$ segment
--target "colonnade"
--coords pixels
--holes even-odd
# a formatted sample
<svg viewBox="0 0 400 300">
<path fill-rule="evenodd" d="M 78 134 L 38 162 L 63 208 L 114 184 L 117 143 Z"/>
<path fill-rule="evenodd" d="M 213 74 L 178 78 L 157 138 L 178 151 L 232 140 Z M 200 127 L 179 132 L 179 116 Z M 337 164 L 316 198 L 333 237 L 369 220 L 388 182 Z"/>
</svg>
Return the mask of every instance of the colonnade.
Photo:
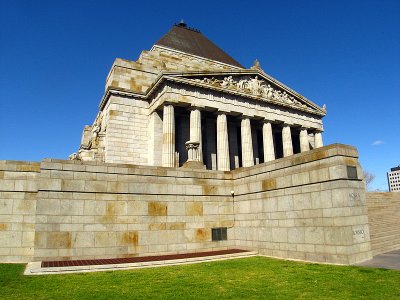
<svg viewBox="0 0 400 300">
<path fill-rule="evenodd" d="M 174 106 L 170 104 L 165 104 L 163 108 L 163 121 L 162 160 L 162 166 L 167 167 L 175 167 L 175 119 Z M 217 162 L 217 170 L 230 171 L 230 165 L 227 112 L 222 111 L 218 111 L 216 116 Z M 241 135 L 242 167 L 249 167 L 254 165 L 254 156 L 250 116 L 241 116 L 241 120 L 240 131 Z M 202 138 L 201 113 L 200 108 L 192 106 L 190 109 L 190 141 L 199 143 L 198 155 L 199 161 L 202 161 Z M 273 161 L 276 157 L 272 126 L 271 120 L 263 120 L 262 129 L 262 137 L 264 158 L 264 162 Z M 292 138 L 292 131 L 293 125 L 284 123 L 282 126 L 282 136 L 283 156 L 286 157 L 294 154 Z M 300 152 L 310 151 L 308 132 L 309 128 L 301 127 L 299 136 L 300 142 Z M 314 129 L 314 148 L 323 147 L 321 131 Z"/>
</svg>

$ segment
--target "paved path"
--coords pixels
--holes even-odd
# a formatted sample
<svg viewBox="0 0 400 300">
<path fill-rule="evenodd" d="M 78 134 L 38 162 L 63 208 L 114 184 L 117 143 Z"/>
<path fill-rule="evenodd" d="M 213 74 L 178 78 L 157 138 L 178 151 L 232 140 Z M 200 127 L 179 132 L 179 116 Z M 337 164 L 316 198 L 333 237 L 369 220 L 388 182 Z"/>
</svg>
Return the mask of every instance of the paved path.
<svg viewBox="0 0 400 300">
<path fill-rule="evenodd" d="M 396 270 L 400 270 L 400 249 L 378 255 L 374 256 L 373 259 L 357 264 L 357 266 L 365 266 L 379 268 L 392 269 Z"/>
</svg>

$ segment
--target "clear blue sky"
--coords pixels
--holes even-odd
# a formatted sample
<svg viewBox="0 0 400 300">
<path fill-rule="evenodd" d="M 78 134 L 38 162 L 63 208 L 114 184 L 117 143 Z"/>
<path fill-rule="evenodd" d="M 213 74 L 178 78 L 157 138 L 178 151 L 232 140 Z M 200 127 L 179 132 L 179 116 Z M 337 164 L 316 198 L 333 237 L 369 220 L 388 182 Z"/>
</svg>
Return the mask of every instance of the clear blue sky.
<svg viewBox="0 0 400 300">
<path fill-rule="evenodd" d="M 198 29 L 238 61 L 248 68 L 257 57 L 266 72 L 319 105 L 327 104 L 328 114 L 324 119 L 324 144 L 341 143 L 355 145 L 359 149 L 361 166 L 377 175 L 372 189 L 387 190 L 386 171 L 400 164 L 400 1 L 157 1 L 0 1 L 0 159 L 39 161 L 44 158 L 66 158 L 79 147 L 82 129 L 85 124 L 91 124 L 98 111 L 98 105 L 103 93 L 106 76 L 116 56 L 135 61 L 142 50 L 149 49 L 172 25 L 183 18 L 188 25 Z"/>
</svg>

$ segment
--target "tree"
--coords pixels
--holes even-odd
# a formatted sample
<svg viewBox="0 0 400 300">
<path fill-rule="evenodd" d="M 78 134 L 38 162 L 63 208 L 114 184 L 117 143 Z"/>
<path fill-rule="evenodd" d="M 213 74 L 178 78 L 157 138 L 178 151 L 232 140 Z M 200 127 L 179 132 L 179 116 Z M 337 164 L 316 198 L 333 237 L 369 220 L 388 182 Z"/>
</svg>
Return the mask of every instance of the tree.
<svg viewBox="0 0 400 300">
<path fill-rule="evenodd" d="M 366 186 L 366 189 L 369 190 L 370 188 L 370 184 L 372 183 L 375 178 L 375 174 L 372 173 L 367 171 L 364 171 L 364 178 Z"/>
</svg>

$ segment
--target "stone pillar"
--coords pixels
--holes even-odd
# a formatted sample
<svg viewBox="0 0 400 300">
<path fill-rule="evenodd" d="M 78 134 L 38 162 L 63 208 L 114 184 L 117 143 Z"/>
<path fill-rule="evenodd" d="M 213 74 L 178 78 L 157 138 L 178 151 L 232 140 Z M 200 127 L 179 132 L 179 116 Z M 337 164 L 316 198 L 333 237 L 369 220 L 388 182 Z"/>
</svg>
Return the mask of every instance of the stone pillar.
<svg viewBox="0 0 400 300">
<path fill-rule="evenodd" d="M 162 166 L 162 137 L 163 129 L 162 112 L 155 111 L 149 116 L 148 137 L 149 135 L 148 148 L 149 152 L 148 161 L 149 165 L 156 166 Z"/>
<path fill-rule="evenodd" d="M 219 170 L 226 171 L 230 171 L 229 151 L 228 134 L 227 117 L 225 113 L 219 112 L 217 118 L 217 169 Z"/>
<path fill-rule="evenodd" d="M 192 107 L 192 108 L 190 112 L 190 141 L 195 142 L 199 142 L 198 150 L 197 153 L 198 157 L 195 161 L 203 161 L 202 142 L 201 120 L 201 113 L 198 107 Z"/>
<path fill-rule="evenodd" d="M 242 154 L 242 166 L 245 167 L 249 167 L 254 165 L 253 147 L 252 143 L 252 139 L 251 126 L 250 119 L 247 117 L 243 117 L 241 121 L 241 132 Z"/>
<path fill-rule="evenodd" d="M 314 146 L 315 144 L 314 148 L 318 148 L 323 147 L 322 132 L 320 131 L 316 131 L 314 134 Z"/>
<path fill-rule="evenodd" d="M 305 152 L 310 150 L 309 145 L 308 133 L 306 128 L 301 128 L 300 131 L 300 149 L 301 153 Z"/>
<path fill-rule="evenodd" d="M 166 104 L 163 109 L 163 127 L 162 150 L 162 167 L 175 167 L 175 125 L 174 108 L 171 104 Z"/>
<path fill-rule="evenodd" d="M 269 121 L 265 121 L 262 128 L 263 132 L 263 137 L 264 157 L 264 162 L 266 162 L 271 161 L 275 159 L 275 154 L 274 143 L 273 139 L 272 126 L 270 122 Z"/>
<path fill-rule="evenodd" d="M 291 133 L 291 129 L 289 125 L 288 124 L 284 124 L 283 126 L 282 133 L 283 151 L 283 156 L 286 157 L 292 155 L 293 155 L 293 147 Z"/>
</svg>

